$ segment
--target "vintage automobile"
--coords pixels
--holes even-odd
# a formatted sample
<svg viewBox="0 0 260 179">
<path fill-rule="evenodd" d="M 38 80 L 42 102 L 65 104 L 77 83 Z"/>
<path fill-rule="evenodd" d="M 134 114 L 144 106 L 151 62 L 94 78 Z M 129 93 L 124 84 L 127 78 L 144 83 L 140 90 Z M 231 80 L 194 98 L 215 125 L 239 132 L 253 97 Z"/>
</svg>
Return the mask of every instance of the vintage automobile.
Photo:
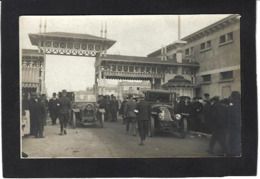
<svg viewBox="0 0 260 179">
<path fill-rule="evenodd" d="M 97 112 L 98 108 L 96 99 L 96 95 L 92 93 L 84 92 L 75 92 L 74 103 L 73 101 L 72 108 L 73 106 L 72 113 L 72 122 L 73 128 L 76 128 L 76 125 L 79 124 L 86 126 L 89 125 L 93 125 L 98 123 L 102 128 L 103 126 L 103 120 L 100 120 L 100 122 L 97 118 Z"/>
<path fill-rule="evenodd" d="M 149 102 L 151 106 L 151 114 L 148 131 L 148 134 L 150 137 L 154 136 L 155 132 L 158 131 L 173 131 L 178 132 L 180 137 L 185 138 L 187 133 L 187 119 L 185 114 L 174 114 L 173 102 L 176 100 L 176 93 L 167 91 L 165 90 L 146 90 L 148 91 L 144 91 L 145 99 L 145 100 Z"/>
</svg>

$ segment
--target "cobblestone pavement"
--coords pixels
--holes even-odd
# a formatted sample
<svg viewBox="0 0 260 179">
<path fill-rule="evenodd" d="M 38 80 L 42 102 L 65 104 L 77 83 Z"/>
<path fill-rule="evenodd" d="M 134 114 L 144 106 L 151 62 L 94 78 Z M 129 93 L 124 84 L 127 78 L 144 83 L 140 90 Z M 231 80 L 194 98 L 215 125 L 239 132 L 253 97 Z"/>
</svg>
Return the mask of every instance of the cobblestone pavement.
<svg viewBox="0 0 260 179">
<path fill-rule="evenodd" d="M 29 155 L 29 158 L 66 158 L 70 157 L 75 158 L 142 158 L 165 157 L 212 157 L 207 152 L 209 138 L 193 134 L 188 134 L 185 139 L 179 138 L 177 134 L 171 133 L 158 133 L 153 137 L 147 137 L 144 146 L 139 146 L 140 140 L 138 132 L 136 136 L 134 136 L 130 133 L 125 135 L 125 125 L 123 125 L 122 119 L 119 118 L 117 122 L 105 122 L 103 129 L 98 126 L 88 126 L 90 127 L 79 126 L 75 129 L 69 128 L 67 131 L 68 135 L 59 136 L 59 124 L 52 126 L 49 118 L 48 117 L 44 132 L 45 138 L 35 138 L 32 136 L 22 137 L 22 150 Z M 220 153 L 218 144 L 215 150 L 216 154 Z"/>
</svg>

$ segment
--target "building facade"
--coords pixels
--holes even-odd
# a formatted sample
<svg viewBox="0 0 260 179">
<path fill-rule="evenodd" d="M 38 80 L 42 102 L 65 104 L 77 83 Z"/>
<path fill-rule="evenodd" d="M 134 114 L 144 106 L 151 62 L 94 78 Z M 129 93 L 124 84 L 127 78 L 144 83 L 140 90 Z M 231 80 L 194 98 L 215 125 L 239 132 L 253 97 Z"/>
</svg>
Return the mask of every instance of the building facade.
<svg viewBox="0 0 260 179">
<path fill-rule="evenodd" d="M 166 47 L 167 53 L 166 52 L 168 58 L 177 59 L 180 54 L 184 60 L 195 61 L 200 64 L 200 68 L 196 72 L 193 79 L 189 75 L 181 74 L 187 80 L 194 81 L 195 86 L 194 91 L 194 96 L 203 96 L 204 93 L 208 93 L 212 96 L 217 95 L 223 98 L 228 98 L 232 91 L 237 91 L 241 92 L 240 61 L 240 15 L 231 15 L 194 33 L 180 40 L 184 42 L 180 49 L 172 44 L 171 44 Z M 162 50 L 160 49 L 148 55 L 148 57 L 160 57 Z M 176 75 L 172 76 L 168 76 L 168 81 Z M 177 88 L 175 86 L 169 89 Z"/>
</svg>

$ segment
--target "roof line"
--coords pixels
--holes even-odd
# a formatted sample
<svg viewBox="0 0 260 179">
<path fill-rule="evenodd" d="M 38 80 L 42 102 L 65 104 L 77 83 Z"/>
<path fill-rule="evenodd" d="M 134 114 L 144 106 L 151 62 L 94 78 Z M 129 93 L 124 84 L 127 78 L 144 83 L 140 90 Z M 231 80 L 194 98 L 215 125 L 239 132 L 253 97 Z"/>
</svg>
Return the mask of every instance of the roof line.
<svg viewBox="0 0 260 179">
<path fill-rule="evenodd" d="M 181 40 L 186 41 L 184 40 L 190 37 L 200 33 L 217 25 L 221 23 L 226 21 L 227 20 L 232 19 L 239 16 L 239 14 L 233 14 L 220 20 L 201 29 L 181 39 Z M 147 55 L 148 56 L 150 56 L 160 51 L 162 49 L 159 49 Z M 174 43 L 172 43 L 166 46 L 166 48 L 167 48 L 172 45 L 174 45 Z"/>
</svg>

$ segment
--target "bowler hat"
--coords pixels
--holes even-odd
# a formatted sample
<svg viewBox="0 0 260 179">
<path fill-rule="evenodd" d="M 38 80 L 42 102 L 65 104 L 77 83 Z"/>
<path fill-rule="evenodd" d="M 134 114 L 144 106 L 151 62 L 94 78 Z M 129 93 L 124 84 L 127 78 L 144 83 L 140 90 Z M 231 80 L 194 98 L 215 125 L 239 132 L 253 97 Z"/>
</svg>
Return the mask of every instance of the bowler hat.
<svg viewBox="0 0 260 179">
<path fill-rule="evenodd" d="M 64 94 L 68 92 L 66 90 L 62 90 L 63 95 Z"/>
</svg>

